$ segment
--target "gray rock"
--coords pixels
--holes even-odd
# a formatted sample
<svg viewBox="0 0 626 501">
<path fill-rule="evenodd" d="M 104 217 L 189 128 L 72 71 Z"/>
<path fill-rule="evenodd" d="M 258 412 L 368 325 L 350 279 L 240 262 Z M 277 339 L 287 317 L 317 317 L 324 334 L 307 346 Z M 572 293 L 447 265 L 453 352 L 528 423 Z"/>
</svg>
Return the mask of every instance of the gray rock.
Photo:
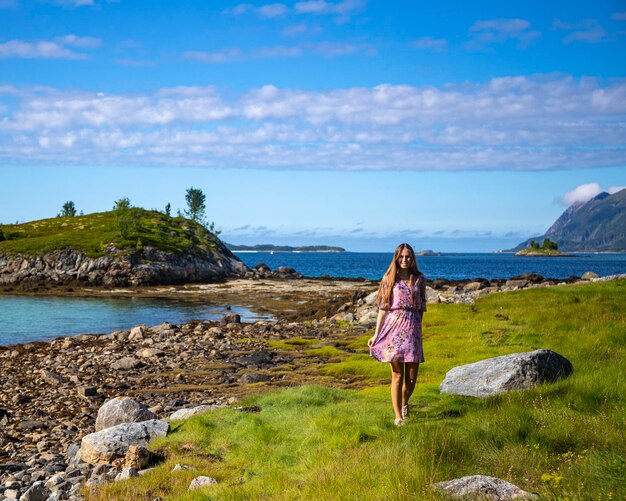
<svg viewBox="0 0 626 501">
<path fill-rule="evenodd" d="M 53 490 L 57 489 L 58 486 L 63 484 L 64 482 L 65 484 L 65 475 L 62 473 L 58 473 L 49 478 L 44 484 L 46 488 Z"/>
<path fill-rule="evenodd" d="M 134 468 L 130 467 L 125 467 L 120 473 L 116 475 L 115 480 L 116 481 L 126 480 L 134 477 L 138 477 L 139 475 L 138 471 Z"/>
<path fill-rule="evenodd" d="M 220 323 L 223 324 L 237 324 L 241 323 L 240 315 L 236 313 L 232 312 L 225 315 L 221 318 Z"/>
<path fill-rule="evenodd" d="M 78 444 L 71 444 L 68 448 L 66 453 L 66 457 L 70 465 L 73 465 L 80 462 L 80 455 L 78 454 L 80 450 L 80 445 Z"/>
<path fill-rule="evenodd" d="M 19 499 L 22 501 L 45 501 L 49 494 L 47 490 L 43 487 L 42 482 L 36 482 L 32 484 L 32 485 Z"/>
<path fill-rule="evenodd" d="M 171 472 L 180 471 L 188 471 L 197 470 L 194 467 L 182 464 L 176 464 L 172 470 L 171 471 Z"/>
<path fill-rule="evenodd" d="M 367 305 L 371 306 L 375 306 L 376 304 L 378 291 L 374 291 L 364 298 L 364 303 Z"/>
<path fill-rule="evenodd" d="M 82 440 L 80 453 L 84 462 L 91 464 L 111 464 L 115 459 L 124 458 L 130 445 L 139 445 L 146 448 L 153 438 L 166 436 L 170 426 L 166 421 L 156 420 L 150 420 L 137 423 L 126 423 L 111 427 L 85 436 Z"/>
<path fill-rule="evenodd" d="M 440 392 L 468 396 L 485 397 L 512 390 L 521 390 L 528 389 L 545 382 L 553 382 L 559 379 L 568 377 L 573 371 L 572 364 L 564 357 L 549 350 L 542 349 L 530 352 L 518 353 L 497 357 L 453 368 L 446 375 L 440 386 Z"/>
<path fill-rule="evenodd" d="M 599 275 L 594 272 L 588 271 L 583 274 L 581 278 L 583 279 L 581 280 L 590 280 L 599 278 Z"/>
<path fill-rule="evenodd" d="M 53 385 L 61 384 L 66 382 L 65 378 L 54 372 L 46 369 L 41 370 L 42 377 L 45 381 Z"/>
<path fill-rule="evenodd" d="M 157 416 L 151 412 L 142 404 L 129 397 L 116 397 L 104 403 L 100 408 L 97 415 L 95 426 L 95 431 L 100 431 L 104 429 L 124 423 L 132 423 L 146 421 L 153 419 L 157 419 Z"/>
<path fill-rule="evenodd" d="M 479 475 L 473 475 L 434 484 L 433 487 L 438 490 L 455 499 L 475 499 L 501 501 L 520 499 L 537 499 L 536 495 L 529 493 L 510 483 L 498 478 L 494 477 Z"/>
<path fill-rule="evenodd" d="M 43 422 L 35 420 L 27 420 L 25 421 L 19 422 L 17 426 L 24 429 L 31 430 L 35 429 L 42 428 L 45 426 Z"/>
<path fill-rule="evenodd" d="M 117 370 L 129 370 L 141 367 L 144 365 L 141 361 L 133 357 L 124 357 L 116 361 L 111 364 L 111 368 Z"/>
<path fill-rule="evenodd" d="M 132 341 L 133 340 L 140 340 L 144 338 L 144 334 L 145 334 L 147 330 L 147 326 L 143 324 L 135 326 L 131 330 L 128 339 Z"/>
<path fill-rule="evenodd" d="M 375 326 L 377 321 L 378 314 L 378 310 L 375 308 L 365 308 L 360 310 L 358 316 L 358 324 L 366 326 Z"/>
<path fill-rule="evenodd" d="M 77 388 L 78 395 L 82 397 L 94 397 L 98 395 L 97 388 L 92 386 L 81 386 Z"/>
<path fill-rule="evenodd" d="M 238 379 L 239 383 L 244 384 L 249 384 L 261 382 L 265 382 L 270 380 L 270 377 L 268 375 L 255 373 L 245 373 Z"/>
<path fill-rule="evenodd" d="M 218 483 L 217 480 L 211 477 L 204 476 L 200 476 L 193 479 L 189 487 L 189 491 L 200 488 L 212 485 L 216 485 Z"/>
<path fill-rule="evenodd" d="M 135 355 L 141 358 L 147 358 L 160 357 L 165 355 L 165 352 L 163 350 L 156 348 L 143 348 L 134 353 L 136 354 Z"/>
<path fill-rule="evenodd" d="M 342 312 L 335 314 L 332 318 L 331 316 L 331 321 L 350 322 L 354 322 L 355 318 L 353 313 L 351 312 Z"/>
<path fill-rule="evenodd" d="M 177 411 L 170 415 L 169 420 L 184 420 L 201 413 L 211 411 L 221 407 L 217 405 L 201 405 L 193 408 L 184 408 Z"/>
</svg>

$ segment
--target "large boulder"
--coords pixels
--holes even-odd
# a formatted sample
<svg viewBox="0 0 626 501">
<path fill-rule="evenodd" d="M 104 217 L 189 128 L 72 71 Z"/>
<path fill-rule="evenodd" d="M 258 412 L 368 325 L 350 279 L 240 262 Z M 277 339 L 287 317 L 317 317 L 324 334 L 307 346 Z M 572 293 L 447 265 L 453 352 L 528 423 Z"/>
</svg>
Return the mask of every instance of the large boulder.
<svg viewBox="0 0 626 501">
<path fill-rule="evenodd" d="M 512 390 L 522 390 L 531 388 L 543 382 L 553 382 L 559 379 L 568 377 L 573 371 L 572 364 L 564 357 L 550 350 L 541 349 L 530 352 L 518 353 L 492 358 L 461 366 L 455 367 L 448 372 L 440 386 L 440 392 L 475 397 L 486 397 Z"/>
<path fill-rule="evenodd" d="M 150 420 L 137 423 L 126 423 L 115 426 L 87 435 L 82 439 L 80 453 L 82 461 L 91 464 L 110 464 L 117 459 L 124 458 L 130 446 L 134 444 L 145 448 L 152 439 L 166 436 L 170 426 L 166 421 L 158 420 Z"/>
<path fill-rule="evenodd" d="M 475 499 L 501 501 L 520 499 L 537 499 L 536 495 L 527 492 L 514 485 L 501 479 L 494 477 L 479 475 L 473 475 L 447 481 L 437 483 L 433 485 L 434 488 L 444 493 L 448 496 L 455 499 Z"/>
<path fill-rule="evenodd" d="M 124 423 L 133 423 L 157 419 L 156 415 L 150 411 L 142 404 L 129 397 L 116 397 L 104 403 L 100 408 L 97 415 L 95 426 L 95 431 L 100 431 L 104 429 Z"/>
</svg>

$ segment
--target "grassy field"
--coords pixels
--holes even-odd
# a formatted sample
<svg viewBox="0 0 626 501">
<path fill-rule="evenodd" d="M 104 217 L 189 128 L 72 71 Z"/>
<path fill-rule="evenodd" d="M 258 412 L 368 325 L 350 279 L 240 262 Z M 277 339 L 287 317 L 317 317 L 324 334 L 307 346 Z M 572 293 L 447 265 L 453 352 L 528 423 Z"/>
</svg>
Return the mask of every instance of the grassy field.
<svg viewBox="0 0 626 501">
<path fill-rule="evenodd" d="M 217 238 L 203 227 L 193 221 L 183 218 L 167 216 L 157 211 L 150 211 L 138 208 L 132 208 L 125 213 L 132 222 L 132 226 L 124 238 L 120 230 L 119 218 L 121 214 L 118 210 L 73 217 L 59 217 L 12 225 L 1 225 L 4 240 L 0 239 L 0 253 L 17 254 L 43 255 L 48 252 L 70 248 L 80 251 L 91 257 L 98 257 L 105 254 L 107 247 L 132 250 L 145 246 L 150 246 L 170 252 L 181 253 L 191 250 L 210 251 L 216 246 Z"/>
<path fill-rule="evenodd" d="M 140 478 L 104 486 L 86 494 L 88 500 L 133 499 L 224 500 L 265 499 L 356 499 L 369 500 L 442 499 L 430 487 L 432 483 L 471 474 L 484 474 L 503 478 L 548 500 L 609 500 L 626 498 L 625 379 L 624 357 L 626 334 L 626 280 L 528 290 L 485 296 L 474 305 L 431 305 L 425 318 L 424 342 L 427 361 L 421 368 L 410 422 L 402 428 L 394 428 L 387 387 L 388 368 L 365 355 L 367 336 L 354 337 L 346 328 L 343 343 L 356 352 L 326 350 L 330 360 L 322 368 L 324 374 L 339 377 L 360 377 L 370 385 L 360 391 L 336 389 L 320 386 L 303 386 L 249 396 L 241 405 L 260 408 L 259 412 L 243 412 L 227 408 L 172 424 L 173 433 L 151 446 L 166 455 L 166 461 Z M 549 348 L 569 358 L 576 372 L 567 379 L 531 390 L 482 399 L 438 394 L 438 387 L 449 368 L 489 357 L 539 348 Z M 187 493 L 190 480 L 199 474 L 214 477 L 220 484 Z M 282 344 L 301 353 L 321 354 L 307 339 Z M 198 470 L 170 472 L 176 462 L 192 466 Z"/>
</svg>

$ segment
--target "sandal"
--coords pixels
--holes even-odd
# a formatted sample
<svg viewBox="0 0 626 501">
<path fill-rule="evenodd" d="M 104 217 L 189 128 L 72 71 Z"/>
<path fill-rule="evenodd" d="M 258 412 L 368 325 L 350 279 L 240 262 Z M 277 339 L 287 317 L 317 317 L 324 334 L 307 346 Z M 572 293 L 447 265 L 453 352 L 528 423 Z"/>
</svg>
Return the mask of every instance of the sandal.
<svg viewBox="0 0 626 501">
<path fill-rule="evenodd" d="M 403 406 L 401 411 L 402 419 L 406 419 L 409 418 L 410 413 L 409 410 L 409 405 L 407 404 Z"/>
<path fill-rule="evenodd" d="M 394 421 L 394 425 L 397 427 L 403 426 L 405 423 L 404 419 L 402 418 L 396 418 Z"/>
</svg>

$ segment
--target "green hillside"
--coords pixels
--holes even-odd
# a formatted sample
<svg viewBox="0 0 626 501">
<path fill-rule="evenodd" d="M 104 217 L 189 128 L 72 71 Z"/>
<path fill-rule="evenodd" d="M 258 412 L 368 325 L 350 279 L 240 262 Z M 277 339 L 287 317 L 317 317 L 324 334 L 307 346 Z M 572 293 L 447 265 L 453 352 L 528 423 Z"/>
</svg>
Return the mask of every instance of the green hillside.
<svg viewBox="0 0 626 501">
<path fill-rule="evenodd" d="M 150 211 L 138 208 L 133 208 L 123 211 L 111 211 L 74 217 L 59 217 L 0 227 L 0 253 L 12 255 L 20 253 L 32 255 L 43 255 L 52 251 L 70 248 L 80 251 L 91 257 L 99 257 L 115 249 L 133 251 L 146 246 L 150 246 L 173 253 L 202 252 L 210 251 L 223 246 L 218 238 L 198 223 L 184 218 L 167 216 L 157 211 Z"/>
<path fill-rule="evenodd" d="M 139 478 L 86 489 L 86 501 L 154 499 L 190 501 L 209 500 L 408 500 L 441 500 L 445 497 L 430 490 L 431 483 L 474 474 L 498 476 L 548 500 L 614 500 L 625 498 L 626 449 L 624 371 L 626 348 L 626 280 L 527 290 L 484 296 L 473 305 L 431 304 L 424 323 L 425 364 L 421 365 L 409 423 L 400 429 L 393 426 L 389 398 L 389 367 L 368 357 L 366 342 L 370 334 L 358 335 L 345 328 L 329 339 L 344 349 L 322 346 L 314 337 L 268 342 L 269 347 L 291 348 L 293 356 L 311 358 L 305 372 L 336 376 L 336 385 L 351 379 L 369 383 L 365 389 L 357 391 L 318 386 L 293 387 L 247 397 L 240 405 L 257 412 L 225 408 L 172 424 L 172 434 L 150 445 L 165 456 L 166 461 Z M 575 371 L 568 379 L 534 388 L 482 399 L 439 394 L 439 384 L 450 368 L 486 358 L 540 348 L 552 349 L 570 359 Z M 199 474 L 215 477 L 219 484 L 188 493 L 189 482 Z M 171 471 L 176 463 L 191 465 L 195 470 Z"/>
</svg>

